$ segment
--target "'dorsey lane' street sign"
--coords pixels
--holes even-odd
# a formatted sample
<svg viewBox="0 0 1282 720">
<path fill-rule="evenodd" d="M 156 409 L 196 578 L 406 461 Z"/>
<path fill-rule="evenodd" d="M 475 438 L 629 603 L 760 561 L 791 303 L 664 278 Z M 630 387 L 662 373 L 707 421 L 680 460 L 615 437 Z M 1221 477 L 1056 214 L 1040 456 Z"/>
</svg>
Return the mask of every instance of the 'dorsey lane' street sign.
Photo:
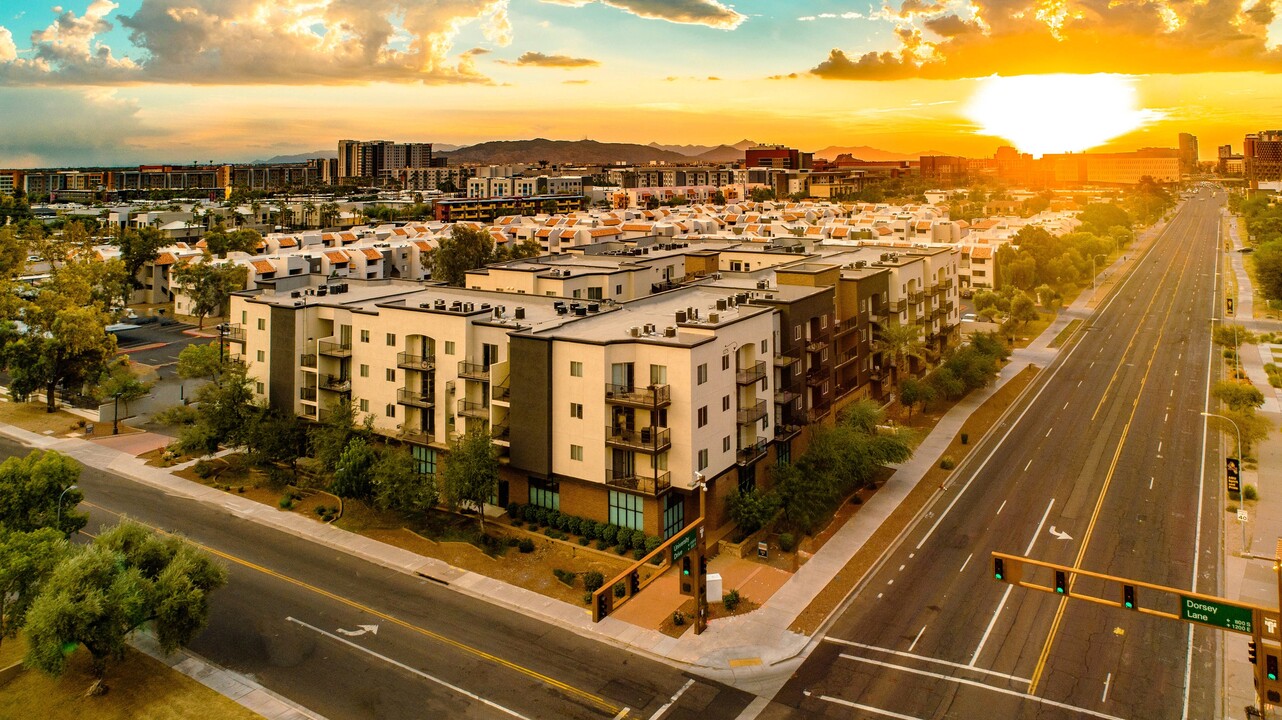
<svg viewBox="0 0 1282 720">
<path fill-rule="evenodd" d="M 1253 633 L 1253 612 L 1250 608 L 1181 595 L 1180 600 L 1181 618 L 1187 621 L 1196 622 L 1243 633 Z"/>
</svg>

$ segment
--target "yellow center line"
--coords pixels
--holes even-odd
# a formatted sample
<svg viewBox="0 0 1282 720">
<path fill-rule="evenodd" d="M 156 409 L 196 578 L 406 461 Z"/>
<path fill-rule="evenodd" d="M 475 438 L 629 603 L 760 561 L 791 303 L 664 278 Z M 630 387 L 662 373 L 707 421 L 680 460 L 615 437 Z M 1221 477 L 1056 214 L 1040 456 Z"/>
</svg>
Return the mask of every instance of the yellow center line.
<svg viewBox="0 0 1282 720">
<path fill-rule="evenodd" d="M 211 554 L 247 568 L 254 570 L 376 617 L 487 661 L 512 670 L 562 691 L 567 694 L 590 703 L 612 715 L 619 713 L 622 709 L 603 698 L 560 681 L 518 664 L 400 619 L 297 579 L 189 539 L 183 538 L 195 546 Z M 121 514 L 85 500 L 82 504 L 122 518 Z M 160 528 L 141 523 L 163 535 L 174 535 Z"/>
<path fill-rule="evenodd" d="M 1082 542 L 1072 567 L 1079 568 L 1083 560 L 1109 488 L 1119 462 L 1132 423 L 1138 410 L 1139 402 L 1150 375 L 1151 369 L 1159 351 L 1167 324 L 1175 306 L 1173 301 L 1165 313 L 1159 334 L 1149 358 L 1138 390 L 1132 403 L 1132 409 L 1120 437 Z M 1050 631 L 1040 654 L 1030 681 L 1028 692 L 1031 695 L 1035 694 L 1056 635 L 1067 605 L 1068 597 L 1061 597 Z M 1187 269 L 1192 255 L 1186 257 L 1181 274 L 1181 279 Z M 1137 328 L 1131 340 L 1132 344 L 1141 330 Z M 1069 587 L 1070 592 L 1075 576 L 1070 578 Z M 1155 299 L 1160 293 L 1154 293 Z M 1177 290 L 1180 281 L 1176 283 Z"/>
</svg>

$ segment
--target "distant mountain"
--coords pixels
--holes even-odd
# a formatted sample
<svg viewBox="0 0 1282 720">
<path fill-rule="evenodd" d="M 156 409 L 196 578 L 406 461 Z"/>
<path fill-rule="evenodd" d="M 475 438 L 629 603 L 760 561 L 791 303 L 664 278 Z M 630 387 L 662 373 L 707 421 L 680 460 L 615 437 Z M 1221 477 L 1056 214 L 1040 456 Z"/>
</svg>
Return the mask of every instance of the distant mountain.
<svg viewBox="0 0 1282 720">
<path fill-rule="evenodd" d="M 861 160 L 877 162 L 884 161 L 919 160 L 922 155 L 939 155 L 948 154 L 939 151 L 927 150 L 911 153 L 906 153 L 887 151 L 867 146 L 844 147 L 840 146 L 831 146 L 814 152 L 815 157 L 830 160 L 835 159 L 838 155 L 847 154 Z"/>
<path fill-rule="evenodd" d="M 752 147 L 762 144 L 753 140 L 744 139 L 730 146 L 740 151 L 744 151 Z"/>
<path fill-rule="evenodd" d="M 697 156 L 714 149 L 714 146 L 702 145 L 665 145 L 655 142 L 651 142 L 646 146 L 668 152 L 672 152 L 691 157 Z"/>
<path fill-rule="evenodd" d="M 477 163 L 483 164 L 532 163 L 544 161 L 554 164 L 580 164 L 645 163 L 653 161 L 678 163 L 690 162 L 691 158 L 682 154 L 645 145 L 626 143 L 603 143 L 591 140 L 563 141 L 538 138 L 530 140 L 488 142 L 461 148 L 453 152 L 445 153 L 451 164 Z"/>
<path fill-rule="evenodd" d="M 301 163 L 311 159 L 318 158 L 332 159 L 337 158 L 337 154 L 335 150 L 320 150 L 292 155 L 280 155 L 272 157 L 266 160 L 255 161 L 256 164 L 278 164 Z"/>
<path fill-rule="evenodd" d="M 441 152 L 451 152 L 459 149 L 464 146 L 446 143 L 432 143 L 434 153 Z"/>
<path fill-rule="evenodd" d="M 745 156 L 745 151 L 732 146 L 722 145 L 699 154 L 692 158 L 700 161 L 712 163 L 725 163 L 744 160 Z"/>
</svg>

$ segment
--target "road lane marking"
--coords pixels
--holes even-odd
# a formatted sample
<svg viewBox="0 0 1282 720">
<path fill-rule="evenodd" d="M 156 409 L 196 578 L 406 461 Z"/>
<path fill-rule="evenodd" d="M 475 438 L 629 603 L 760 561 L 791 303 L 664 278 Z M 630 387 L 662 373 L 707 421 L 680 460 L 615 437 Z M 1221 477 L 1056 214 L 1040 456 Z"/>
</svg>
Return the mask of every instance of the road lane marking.
<svg viewBox="0 0 1282 720">
<path fill-rule="evenodd" d="M 968 667 L 974 668 L 986 642 L 994 629 L 996 622 L 1007 602 L 1014 586 L 1008 583 L 1004 592 L 976 649 L 973 654 Z M 1044 525 L 1055 502 L 1053 497 L 1049 503 L 1023 554 L 1027 557 L 1031 552 L 1032 548 Z"/>
<path fill-rule="evenodd" d="M 1069 402 L 1066 402 L 1063 407 L 1063 408 L 1061 409 L 1066 410 L 1069 405 Z"/>
<path fill-rule="evenodd" d="M 1053 429 L 1053 427 L 1049 429 L 1048 430 L 1044 437 L 1049 438 Z"/>
<path fill-rule="evenodd" d="M 1077 384 L 1077 387 L 1079 387 L 1082 385 L 1083 381 L 1084 380 L 1079 380 Z"/>
<path fill-rule="evenodd" d="M 693 679 L 688 679 L 686 683 L 663 705 L 650 717 L 650 720 L 659 720 L 669 707 L 675 704 L 679 699 L 695 682 Z"/>
<path fill-rule="evenodd" d="M 1151 490 L 1153 487 L 1155 478 L 1151 476 L 1150 478 L 1149 489 Z"/>
<path fill-rule="evenodd" d="M 901 564 L 899 567 L 898 571 L 902 572 L 906 566 L 907 565 Z"/>
<path fill-rule="evenodd" d="M 926 628 L 925 624 L 919 631 L 908 649 L 908 652 L 912 652 L 923 633 Z"/>
<path fill-rule="evenodd" d="M 1157 450 L 1159 454 L 1160 454 L 1163 445 L 1163 441 L 1159 441 L 1159 445 Z"/>
<path fill-rule="evenodd" d="M 1169 422 L 1169 412 L 1167 412 L 1164 416 L 1164 423 Z"/>
<path fill-rule="evenodd" d="M 509 669 L 558 689 L 569 695 L 585 700 L 612 714 L 621 709 L 607 700 L 518 664 L 400 619 L 396 617 L 268 568 L 197 542 L 190 538 L 184 538 L 193 546 L 230 562 L 259 572 L 352 608 L 362 611 L 391 623 L 482 659 Z M 95 508 L 117 517 L 123 515 L 88 501 L 82 501 L 82 505 Z M 133 520 L 164 536 L 174 536 L 174 534 L 157 527 Z"/>
<path fill-rule="evenodd" d="M 1111 671 L 1107 675 L 1104 685 L 1103 692 L 1101 699 L 1101 702 L 1106 702 L 1108 694 L 1111 681 Z"/>
<path fill-rule="evenodd" d="M 1096 711 L 1036 696 L 1031 692 L 1022 692 L 994 686 L 979 681 L 956 677 L 862 657 L 841 653 L 841 658 L 874 665 L 889 669 L 897 670 L 908 673 L 956 683 L 1037 702 L 1054 707 L 1108 720 L 1125 720 L 1121 718 Z"/>
<path fill-rule="evenodd" d="M 889 580 L 888 579 L 887 585 L 893 585 L 894 580 L 893 578 Z"/>
<path fill-rule="evenodd" d="M 1028 685 L 1029 679 L 995 671 L 971 666 L 955 662 L 907 652 L 831 637 L 825 637 L 822 641 L 872 651 L 884 653 L 896 656 L 945 666 L 976 673 L 992 676 Z"/>
<path fill-rule="evenodd" d="M 358 644 L 292 617 L 285 618 L 290 622 L 294 623 L 364 653 L 379 659 L 389 664 L 468 697 L 489 707 L 516 718 L 523 720 L 532 720 L 526 716 L 453 684 L 366 648 Z"/>
<path fill-rule="evenodd" d="M 861 710 L 897 720 L 922 720 L 916 717 L 853 702 L 825 695 L 815 696 L 820 700 L 839 705 L 853 709 Z"/>
<path fill-rule="evenodd" d="M 1031 466 L 1032 459 L 1030 458 L 1024 469 L 1024 472 L 1027 472 Z"/>
<path fill-rule="evenodd" d="M 1002 508 L 1003 510 L 1007 502 L 1007 500 L 1003 500 L 996 513 L 994 513 L 998 515 L 1002 512 Z"/>
<path fill-rule="evenodd" d="M 959 568 L 959 573 L 964 571 L 969 562 L 973 557 L 973 553 L 971 553 L 964 562 L 960 569 Z"/>
</svg>

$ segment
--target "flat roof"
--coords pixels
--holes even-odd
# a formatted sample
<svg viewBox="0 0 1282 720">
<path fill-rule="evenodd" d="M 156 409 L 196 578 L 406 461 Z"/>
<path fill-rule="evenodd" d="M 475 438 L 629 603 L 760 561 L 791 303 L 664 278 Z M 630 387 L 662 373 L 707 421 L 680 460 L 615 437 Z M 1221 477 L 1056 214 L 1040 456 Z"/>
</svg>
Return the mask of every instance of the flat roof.
<svg viewBox="0 0 1282 720">
<path fill-rule="evenodd" d="M 773 313 L 769 307 L 740 304 L 721 310 L 717 309 L 717 300 L 726 300 L 737 293 L 728 288 L 720 288 L 709 285 L 694 285 L 617 305 L 612 312 L 581 318 L 554 328 L 538 329 L 535 334 L 549 335 L 557 339 L 597 343 L 644 340 L 648 342 L 675 346 L 690 347 L 717 340 L 715 336 L 691 330 L 716 328 L 764 313 Z M 685 323 L 677 323 L 676 312 L 692 310 L 699 311 L 699 319 L 688 318 Z M 652 325 L 655 331 L 636 338 L 629 333 L 632 327 L 644 328 Z M 664 330 L 669 327 L 677 327 L 675 336 L 667 337 Z M 717 323 L 711 322 L 711 314 L 717 314 Z"/>
</svg>

